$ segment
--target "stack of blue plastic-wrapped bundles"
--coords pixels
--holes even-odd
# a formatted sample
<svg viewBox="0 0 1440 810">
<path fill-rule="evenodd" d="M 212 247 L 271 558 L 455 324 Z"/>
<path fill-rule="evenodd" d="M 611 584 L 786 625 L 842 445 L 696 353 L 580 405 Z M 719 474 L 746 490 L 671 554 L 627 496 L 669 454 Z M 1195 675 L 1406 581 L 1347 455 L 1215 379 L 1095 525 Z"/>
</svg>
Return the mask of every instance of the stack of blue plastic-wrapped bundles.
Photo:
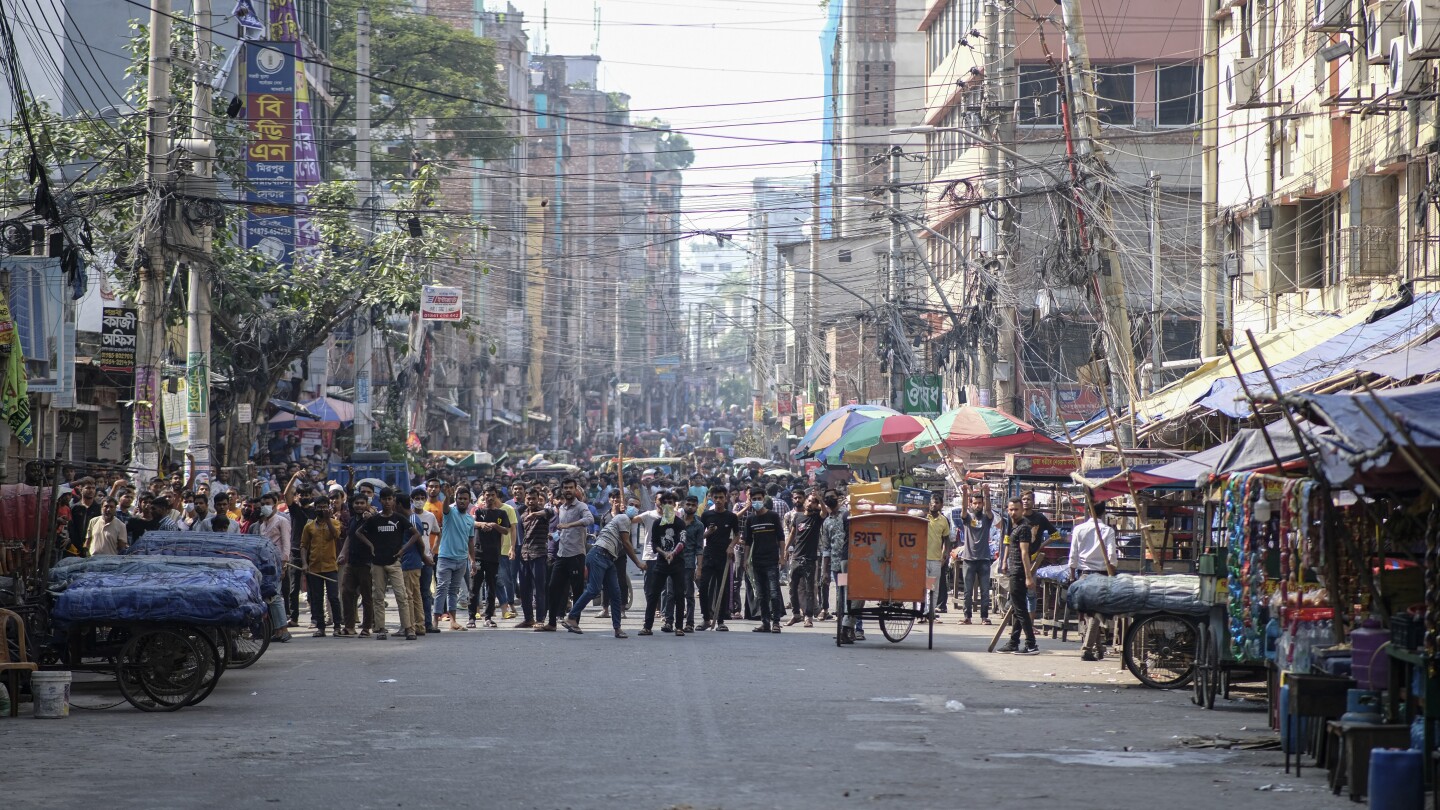
<svg viewBox="0 0 1440 810">
<path fill-rule="evenodd" d="M 278 552 L 271 541 L 263 536 L 196 532 L 147 532 L 127 550 L 126 555 L 184 557 L 191 556 L 247 560 L 258 569 L 260 576 L 260 594 L 267 600 L 274 598 L 279 592 L 279 578 L 281 563 Z"/>
<path fill-rule="evenodd" d="M 256 570 L 249 562 L 239 561 L 243 566 L 184 565 L 172 561 L 158 561 L 158 565 L 143 565 L 147 561 L 135 560 L 140 564 L 106 571 L 104 563 L 92 571 L 80 570 L 82 566 L 63 567 L 57 576 L 52 576 L 51 586 L 54 602 L 51 614 L 57 625 L 91 622 L 106 623 L 135 622 L 224 626 L 248 626 L 258 621 L 265 611 Z"/>
<path fill-rule="evenodd" d="M 86 558 L 74 557 L 60 560 L 50 569 L 50 589 L 57 593 L 65 589 L 76 578 L 91 574 L 125 574 L 180 573 L 201 569 L 221 570 L 241 573 L 253 581 L 257 594 L 260 588 L 261 578 L 258 569 L 249 560 L 194 556 L 149 556 L 106 555 Z"/>
<path fill-rule="evenodd" d="M 1197 615 L 1206 614 L 1210 608 L 1199 599 L 1199 576 L 1190 575 L 1140 576 L 1120 574 L 1113 576 L 1086 576 L 1068 587 L 1067 597 L 1070 608 L 1079 612 L 1112 615 L 1157 612 Z"/>
</svg>

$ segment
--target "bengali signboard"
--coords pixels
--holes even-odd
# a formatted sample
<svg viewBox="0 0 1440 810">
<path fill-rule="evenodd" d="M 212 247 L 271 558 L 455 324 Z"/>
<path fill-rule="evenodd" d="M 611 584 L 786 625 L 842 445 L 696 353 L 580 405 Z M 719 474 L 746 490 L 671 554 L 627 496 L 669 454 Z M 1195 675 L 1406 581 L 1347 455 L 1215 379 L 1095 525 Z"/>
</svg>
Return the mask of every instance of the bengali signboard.
<svg viewBox="0 0 1440 810">
<path fill-rule="evenodd" d="M 457 287 L 426 285 L 422 288 L 420 315 L 422 321 L 459 321 L 462 317 L 462 301 L 461 290 Z"/>
<path fill-rule="evenodd" d="M 296 245 L 295 205 L 296 201 L 295 125 L 296 83 L 296 42 L 255 41 L 246 43 L 245 106 L 250 140 L 246 156 L 246 178 L 251 188 L 245 192 L 250 209 L 245 231 L 245 247 L 262 253 L 277 264 L 287 265 L 291 263 Z"/>
<path fill-rule="evenodd" d="M 1080 470 L 1080 461 L 1075 455 L 1053 455 L 1007 454 L 1006 459 L 1006 473 L 1012 475 L 1068 478 L 1071 473 Z"/>
<path fill-rule="evenodd" d="M 137 309 L 125 307 L 104 307 L 102 311 L 100 365 L 101 371 L 119 373 L 133 373 L 136 359 L 137 322 Z"/>
<path fill-rule="evenodd" d="M 905 383 L 904 412 L 910 415 L 931 418 L 938 417 L 941 411 L 942 395 L 942 387 L 940 375 L 936 374 L 909 375 Z"/>
</svg>

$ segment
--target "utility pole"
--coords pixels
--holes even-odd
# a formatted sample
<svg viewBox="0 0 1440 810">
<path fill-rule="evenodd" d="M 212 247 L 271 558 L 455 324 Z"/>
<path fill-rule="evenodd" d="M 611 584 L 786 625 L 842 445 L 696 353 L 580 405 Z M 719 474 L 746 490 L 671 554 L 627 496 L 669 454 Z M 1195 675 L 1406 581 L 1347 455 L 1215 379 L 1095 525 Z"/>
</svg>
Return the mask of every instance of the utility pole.
<svg viewBox="0 0 1440 810">
<path fill-rule="evenodd" d="M 132 471 L 137 479 L 144 480 L 159 472 L 161 438 L 156 416 L 160 401 L 160 365 L 164 346 L 163 273 L 167 260 L 164 242 L 164 214 L 170 181 L 169 165 L 170 81 L 172 68 L 170 0 L 150 0 L 145 184 L 147 192 L 144 217 L 143 260 L 139 263 L 137 299 L 138 320 L 131 460 Z"/>
<path fill-rule="evenodd" d="M 990 38 L 986 41 L 990 54 L 986 64 L 987 98 L 993 102 L 990 112 L 992 126 L 987 148 L 987 169 L 992 172 L 995 205 L 1000 212 L 998 219 L 987 214 L 981 220 L 993 235 L 990 246 L 997 275 L 1006 281 L 1014 279 L 1014 252 L 1015 226 L 1014 205 L 1009 201 L 1016 190 L 1014 162 L 1002 159 L 1000 147 L 1014 143 L 1013 7 L 1000 8 L 998 3 L 986 3 L 986 14 L 990 16 Z M 986 395 L 993 395 L 995 406 L 1012 413 L 1021 413 L 1018 395 L 1020 390 L 1023 364 L 1018 352 L 1018 311 L 1013 301 L 999 300 L 996 307 L 997 318 L 995 364 L 990 370 L 993 381 L 993 392 L 987 388 Z"/>
<path fill-rule="evenodd" d="M 819 386 L 817 357 L 819 353 L 818 340 L 820 313 L 819 294 L 821 207 L 821 182 L 819 171 L 812 174 L 812 218 L 810 240 L 810 273 L 808 278 L 807 297 L 806 333 L 804 337 L 805 357 L 804 369 L 807 401 L 815 402 Z"/>
<path fill-rule="evenodd" d="M 897 367 L 909 348 L 899 344 L 907 339 L 902 329 L 895 327 L 895 323 L 903 323 L 907 285 L 901 259 L 901 244 L 902 236 L 900 187 L 902 151 L 898 145 L 892 145 L 889 152 L 889 206 L 890 221 L 888 295 L 890 305 L 887 309 L 892 322 L 884 330 L 891 335 L 890 392 L 891 407 L 898 411 L 904 411 L 904 394 L 905 376 L 911 371 L 907 366 L 903 371 Z"/>
<path fill-rule="evenodd" d="M 1086 46 L 1079 0 L 1060 0 L 1067 51 L 1067 74 L 1074 111 L 1075 125 L 1080 137 L 1077 142 L 1078 156 L 1098 182 L 1095 224 L 1089 231 L 1089 239 L 1099 258 L 1095 292 L 1105 320 L 1103 333 L 1112 392 L 1109 401 L 1118 426 L 1116 441 L 1121 448 L 1133 446 L 1133 432 L 1130 420 L 1119 419 L 1119 414 L 1129 406 L 1130 392 L 1135 382 L 1134 357 L 1122 266 L 1114 243 L 1111 193 L 1109 185 L 1113 178 L 1104 156 L 1097 147 L 1100 133 L 1092 70 Z"/>
<path fill-rule="evenodd" d="M 358 195 L 369 218 L 366 243 L 374 239 L 376 201 L 373 187 L 371 161 L 371 145 L 370 21 L 368 7 L 362 6 L 357 10 L 356 73 L 355 170 Z M 370 310 L 362 309 L 353 316 L 353 334 L 355 361 L 355 396 L 354 449 L 359 451 L 369 450 L 373 440 L 372 415 L 374 344 Z"/>
<path fill-rule="evenodd" d="M 1201 123 L 1202 188 L 1201 193 L 1200 340 L 1196 355 L 1201 358 L 1213 356 L 1217 350 L 1217 285 L 1220 266 L 1220 249 L 1215 226 L 1218 215 L 1218 130 L 1220 83 L 1213 81 L 1204 82 L 1200 90 L 1202 94 Z M 1219 77 L 1219 22 L 1208 11 L 1203 15 L 1202 76 Z"/>
<path fill-rule="evenodd" d="M 1161 372 L 1163 348 L 1163 313 L 1161 305 L 1162 293 L 1160 255 L 1160 226 L 1159 203 L 1160 174 L 1152 172 L 1150 176 L 1150 235 L 1151 297 L 1150 323 L 1151 327 L 1150 366 L 1150 380 L 1149 390 L 1152 395 L 1161 388 L 1162 376 Z"/>
<path fill-rule="evenodd" d="M 769 359 L 766 355 L 769 350 L 765 340 L 766 322 L 765 310 L 769 279 L 768 254 L 769 249 L 768 212 L 762 212 L 762 224 L 760 234 L 760 273 L 757 305 L 755 309 L 755 354 L 752 364 L 752 379 L 753 397 L 759 398 L 760 408 L 756 408 L 752 398 L 752 426 L 755 438 L 763 448 L 767 444 L 763 439 L 763 407 L 768 380 L 768 376 L 764 367 Z"/>
<path fill-rule="evenodd" d="M 211 294 L 208 263 L 192 260 L 188 264 L 187 337 L 187 418 L 189 437 L 188 453 L 198 473 L 209 475 L 212 467 L 209 404 L 211 341 Z M 195 173 L 205 190 L 213 176 L 213 146 L 211 124 L 212 91 L 209 73 L 211 58 L 211 0 L 194 0 L 195 23 L 193 36 L 195 64 L 192 71 L 191 135 L 195 149 L 203 155 L 194 160 Z M 203 249 L 207 257 L 213 249 L 211 225 L 204 225 Z"/>
</svg>

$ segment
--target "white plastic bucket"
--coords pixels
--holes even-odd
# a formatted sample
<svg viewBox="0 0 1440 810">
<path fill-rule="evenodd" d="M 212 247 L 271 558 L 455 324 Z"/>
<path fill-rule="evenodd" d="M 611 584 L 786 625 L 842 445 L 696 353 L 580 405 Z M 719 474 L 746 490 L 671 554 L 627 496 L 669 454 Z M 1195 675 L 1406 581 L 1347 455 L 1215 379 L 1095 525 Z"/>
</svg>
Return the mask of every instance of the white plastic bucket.
<svg viewBox="0 0 1440 810">
<path fill-rule="evenodd" d="M 31 673 L 31 690 L 33 698 L 33 714 L 34 718 L 52 719 L 68 717 L 69 700 L 72 677 L 69 671 L 39 671 Z"/>
</svg>

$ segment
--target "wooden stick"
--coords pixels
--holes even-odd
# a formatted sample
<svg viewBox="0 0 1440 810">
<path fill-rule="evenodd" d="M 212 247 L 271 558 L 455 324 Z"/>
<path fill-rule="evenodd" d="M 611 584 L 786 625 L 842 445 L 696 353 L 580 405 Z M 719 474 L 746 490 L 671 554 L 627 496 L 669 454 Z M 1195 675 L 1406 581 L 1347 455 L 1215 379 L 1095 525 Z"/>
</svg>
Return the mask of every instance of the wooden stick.
<svg viewBox="0 0 1440 810">
<path fill-rule="evenodd" d="M 1000 620 L 999 625 L 986 651 L 993 653 L 1013 614 L 1013 608 L 1007 608 Z"/>
</svg>

